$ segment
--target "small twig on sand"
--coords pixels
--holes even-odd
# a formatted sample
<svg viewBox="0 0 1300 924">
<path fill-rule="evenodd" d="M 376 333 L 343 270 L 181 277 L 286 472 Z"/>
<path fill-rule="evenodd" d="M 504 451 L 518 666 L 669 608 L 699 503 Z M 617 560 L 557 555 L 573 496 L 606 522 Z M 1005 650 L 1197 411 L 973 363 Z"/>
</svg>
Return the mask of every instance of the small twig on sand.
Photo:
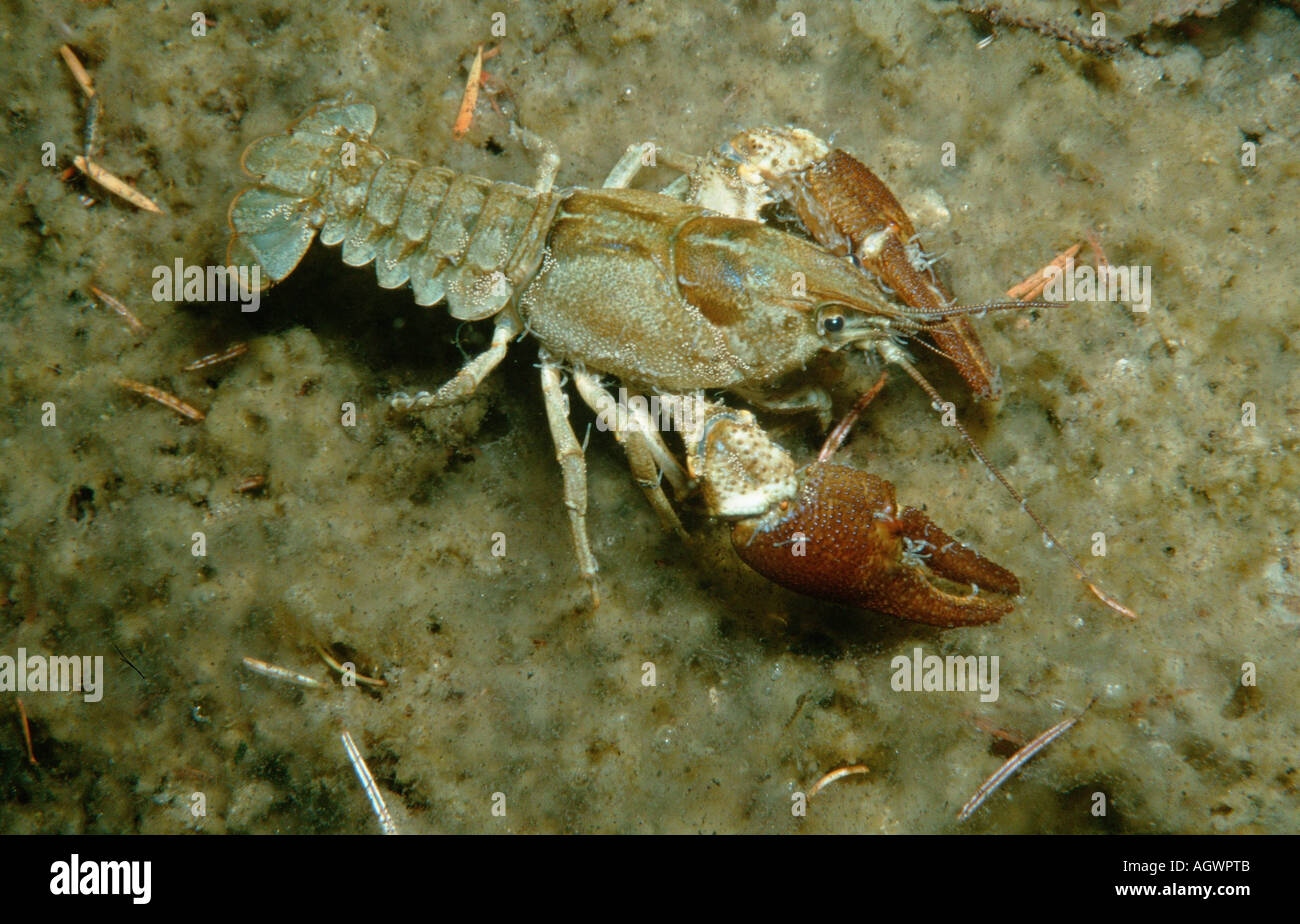
<svg viewBox="0 0 1300 924">
<path fill-rule="evenodd" d="M 128 309 L 124 303 L 93 285 L 88 286 L 94 296 L 116 312 L 128 325 L 135 334 L 143 335 L 147 333 L 147 327 Z"/>
<path fill-rule="evenodd" d="M 400 833 L 384 801 L 377 784 L 349 731 L 345 727 L 340 735 L 343 745 L 354 770 L 365 791 L 384 834 L 395 835 Z"/>
<path fill-rule="evenodd" d="M 32 741 L 27 713 L 23 702 L 21 698 L 16 698 L 24 736 L 28 758 L 32 766 L 40 766 L 33 752 Z"/>
<path fill-rule="evenodd" d="M 991 776 L 983 784 L 963 807 L 958 816 L 958 822 L 964 821 L 971 816 L 998 787 L 1040 751 L 1075 725 L 1091 707 L 1095 701 L 1095 696 L 1081 712 L 1060 722 L 1046 730 L 1015 753 Z"/>
<path fill-rule="evenodd" d="M 204 420 L 206 415 L 200 410 L 171 394 L 153 386 L 130 379 L 118 379 L 117 383 L 122 387 L 149 398 L 165 406 L 190 419 L 198 421 Z"/>
<path fill-rule="evenodd" d="M 809 790 L 806 796 L 810 799 L 814 797 L 828 785 L 846 776 L 857 774 L 864 774 L 870 771 L 867 766 L 859 764 L 837 768 L 827 773 L 817 780 Z"/>
<path fill-rule="evenodd" d="M 484 56 L 482 45 L 479 45 L 473 63 L 470 68 L 466 89 L 452 132 L 453 138 L 460 139 L 466 134 L 471 124 L 480 86 L 480 78 Z"/>
<path fill-rule="evenodd" d="M 110 192 L 120 197 L 136 207 L 157 214 L 163 214 L 163 210 L 150 198 L 96 163 L 89 161 L 82 155 L 77 155 L 74 159 L 74 164 L 78 170 Z"/>
<path fill-rule="evenodd" d="M 257 674 L 289 684 L 316 689 L 328 689 L 327 685 L 321 681 L 295 671 L 251 657 L 245 657 L 241 660 L 245 667 Z"/>
</svg>

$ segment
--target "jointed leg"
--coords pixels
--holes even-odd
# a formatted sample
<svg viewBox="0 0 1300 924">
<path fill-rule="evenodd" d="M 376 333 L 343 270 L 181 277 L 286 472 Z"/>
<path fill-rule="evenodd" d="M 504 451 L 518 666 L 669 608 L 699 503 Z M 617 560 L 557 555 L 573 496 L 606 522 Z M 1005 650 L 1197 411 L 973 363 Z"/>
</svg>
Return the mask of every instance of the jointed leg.
<svg viewBox="0 0 1300 924">
<path fill-rule="evenodd" d="M 590 585 L 593 609 L 599 606 L 600 600 L 597 579 L 598 565 L 592 552 L 586 526 L 587 492 L 585 458 L 568 419 L 568 401 L 562 389 L 560 367 L 543 348 L 539 351 L 543 397 L 551 433 L 556 449 L 556 457 L 562 469 L 564 502 L 568 510 L 573 540 L 580 571 Z"/>
<path fill-rule="evenodd" d="M 560 157 L 555 144 L 512 121 L 510 129 L 511 133 L 525 148 L 539 159 L 537 179 L 534 184 L 535 191 L 539 193 L 547 193 L 551 191 L 560 165 Z"/>
<path fill-rule="evenodd" d="M 643 438 L 653 459 L 679 499 L 685 495 L 689 487 L 689 476 L 663 440 L 659 426 L 649 415 L 645 409 L 632 407 L 619 408 L 597 377 L 580 369 L 575 372 L 575 382 L 587 403 L 598 412 L 608 406 L 610 415 L 616 415 L 620 409 L 633 421 L 637 434 Z M 671 408 L 674 397 L 668 396 L 659 399 Z M 616 434 L 621 442 L 623 437 Z"/>
<path fill-rule="evenodd" d="M 628 411 L 637 420 L 638 434 L 645 440 L 648 449 L 662 474 L 669 482 L 679 500 L 685 496 L 690 486 L 690 479 L 685 470 L 668 448 L 662 437 L 659 427 L 649 416 L 647 412 L 637 409 Z"/>
<path fill-rule="evenodd" d="M 787 414 L 816 413 L 821 430 L 827 430 L 831 423 L 831 400 L 824 388 L 815 385 L 801 388 L 781 394 L 768 394 L 740 389 L 736 389 L 736 393 L 749 403 L 764 411 Z"/>
<path fill-rule="evenodd" d="M 660 190 L 660 194 L 668 197 L 685 201 L 690 193 L 692 177 L 690 174 L 684 174 Z"/>
<path fill-rule="evenodd" d="M 684 174 L 690 174 L 697 168 L 700 158 L 690 155 L 683 155 L 650 142 L 630 145 L 611 170 L 603 184 L 604 188 L 627 188 L 643 167 L 652 166 L 664 166 Z"/>
<path fill-rule="evenodd" d="M 413 396 L 401 392 L 390 398 L 390 407 L 398 411 L 406 411 L 445 406 L 468 398 L 504 358 L 509 340 L 517 333 L 518 326 L 508 309 L 498 315 L 491 343 L 485 351 L 466 362 L 453 378 L 433 393 L 422 391 Z"/>
<path fill-rule="evenodd" d="M 624 447 L 633 476 L 666 528 L 676 532 L 685 539 L 686 533 L 664 492 L 661 484 L 661 463 L 656 460 L 656 449 L 650 437 L 658 437 L 658 433 L 641 428 L 654 426 L 650 420 L 635 420 L 632 429 L 623 429 L 621 413 L 626 413 L 601 384 L 598 377 L 582 370 L 574 370 L 574 381 L 579 393 L 600 419 L 608 422 L 617 439 Z M 685 476 L 677 462 L 669 455 L 666 460 L 671 466 L 662 469 L 665 475 L 675 470 L 668 478 L 681 477 L 683 485 Z"/>
</svg>

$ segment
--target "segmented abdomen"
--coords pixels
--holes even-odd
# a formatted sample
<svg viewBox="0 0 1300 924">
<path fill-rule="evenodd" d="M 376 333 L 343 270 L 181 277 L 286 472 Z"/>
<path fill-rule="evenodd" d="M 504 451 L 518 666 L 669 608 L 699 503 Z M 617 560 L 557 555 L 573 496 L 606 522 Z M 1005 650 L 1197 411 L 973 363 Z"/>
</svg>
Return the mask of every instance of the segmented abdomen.
<svg viewBox="0 0 1300 924">
<path fill-rule="evenodd" d="M 393 159 L 368 141 L 377 117 L 370 104 L 346 101 L 317 103 L 285 132 L 257 140 L 244 151 L 242 166 L 258 183 L 237 196 L 228 211 L 232 234 L 227 257 L 231 265 L 259 263 L 270 283 L 286 278 L 298 264 L 318 232 L 325 245 L 343 244 L 342 259 L 348 265 L 363 266 L 373 261 L 380 286 L 393 289 L 409 281 L 417 304 L 432 305 L 446 297 L 452 316 L 470 321 L 490 316 L 504 307 L 538 267 L 556 206 L 556 197 L 513 184 L 499 183 L 401 159 Z"/>
</svg>

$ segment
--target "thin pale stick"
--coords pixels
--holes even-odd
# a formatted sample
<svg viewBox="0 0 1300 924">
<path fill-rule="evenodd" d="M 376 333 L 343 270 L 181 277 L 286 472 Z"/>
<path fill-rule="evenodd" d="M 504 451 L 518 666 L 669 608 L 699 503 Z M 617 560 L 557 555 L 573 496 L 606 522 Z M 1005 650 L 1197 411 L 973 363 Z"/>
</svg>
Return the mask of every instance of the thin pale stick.
<svg viewBox="0 0 1300 924">
<path fill-rule="evenodd" d="M 384 834 L 395 835 L 399 832 L 373 777 L 349 731 L 345 727 L 341 734 L 341 739 L 349 759 L 356 774 L 364 789 Z"/>
<path fill-rule="evenodd" d="M 241 660 L 245 667 L 257 674 L 286 683 L 316 689 L 327 689 L 327 685 L 320 681 L 306 675 L 251 657 L 245 657 Z"/>
<path fill-rule="evenodd" d="M 1028 743 L 1013 755 L 991 776 L 983 784 L 963 807 L 958 816 L 958 821 L 966 821 L 1002 783 L 1039 752 L 1075 725 L 1091 707 L 1095 698 L 1081 712 L 1054 725 Z"/>
<path fill-rule="evenodd" d="M 124 303 L 93 285 L 88 286 L 95 297 L 114 310 L 118 315 L 124 319 L 133 332 L 143 335 L 147 333 L 147 328 L 127 307 Z"/>
<path fill-rule="evenodd" d="M 1053 267 L 1063 270 L 1067 262 L 1077 255 L 1082 245 L 1076 243 L 1059 254 L 1045 266 L 1033 273 L 1021 282 L 1010 288 L 1005 294 L 1009 297 L 1019 299 L 1034 299 L 1043 292 L 1047 282 L 1048 270 Z"/>
<path fill-rule="evenodd" d="M 816 781 L 806 794 L 810 800 L 827 786 L 836 781 L 850 775 L 867 773 L 870 769 L 864 765 L 851 765 L 832 770 Z"/>
<path fill-rule="evenodd" d="M 222 351 L 206 355 L 185 365 L 181 371 L 196 371 L 230 361 L 247 353 L 249 349 L 247 343 L 238 342 Z"/>
<path fill-rule="evenodd" d="M 87 161 L 83 155 L 77 155 L 74 159 L 74 165 L 84 174 L 107 190 L 139 208 L 157 214 L 163 214 L 163 210 L 150 198 L 94 162 Z"/>
<path fill-rule="evenodd" d="M 347 672 L 343 665 L 336 660 L 327 652 L 323 646 L 318 643 L 315 647 L 319 655 L 336 671 L 341 674 L 345 674 Z M 372 678 L 363 675 L 354 671 L 355 679 L 359 682 L 376 687 L 388 687 L 387 682 L 381 679 Z"/>
<path fill-rule="evenodd" d="M 479 91 L 483 57 L 483 47 L 479 45 L 475 57 L 470 69 L 465 93 L 452 130 L 453 138 L 460 139 L 466 134 L 470 127 Z"/>
<path fill-rule="evenodd" d="M 88 99 L 95 97 L 95 91 L 91 77 L 69 45 L 64 44 L 59 48 L 60 54 L 75 80 Z"/>
<path fill-rule="evenodd" d="M 24 704 L 21 698 L 16 698 L 18 708 L 21 720 L 28 758 L 32 766 L 40 766 L 34 755 L 28 717 Z"/>
<path fill-rule="evenodd" d="M 151 399 L 192 420 L 201 421 L 205 419 L 205 414 L 200 410 L 169 393 L 150 385 L 129 379 L 118 379 L 117 383 L 121 386 Z"/>
</svg>

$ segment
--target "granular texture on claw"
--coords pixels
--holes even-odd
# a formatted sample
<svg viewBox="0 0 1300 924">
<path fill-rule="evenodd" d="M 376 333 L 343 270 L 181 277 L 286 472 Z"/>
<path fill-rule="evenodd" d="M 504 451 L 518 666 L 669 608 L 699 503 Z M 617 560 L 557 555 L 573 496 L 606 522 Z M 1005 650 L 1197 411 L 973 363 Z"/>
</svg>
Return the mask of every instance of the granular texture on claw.
<svg viewBox="0 0 1300 924">
<path fill-rule="evenodd" d="M 996 621 L 1013 608 L 1020 582 L 1013 574 L 952 539 L 923 513 L 913 508 L 898 509 L 892 483 L 869 473 L 830 463 L 815 463 L 807 467 L 797 503 L 776 522 L 743 521 L 733 529 L 732 538 L 739 556 L 765 577 L 792 590 L 852 606 L 872 608 L 918 622 L 940 626 L 970 625 Z M 966 594 L 958 591 L 961 584 L 973 586 Z"/>
</svg>

